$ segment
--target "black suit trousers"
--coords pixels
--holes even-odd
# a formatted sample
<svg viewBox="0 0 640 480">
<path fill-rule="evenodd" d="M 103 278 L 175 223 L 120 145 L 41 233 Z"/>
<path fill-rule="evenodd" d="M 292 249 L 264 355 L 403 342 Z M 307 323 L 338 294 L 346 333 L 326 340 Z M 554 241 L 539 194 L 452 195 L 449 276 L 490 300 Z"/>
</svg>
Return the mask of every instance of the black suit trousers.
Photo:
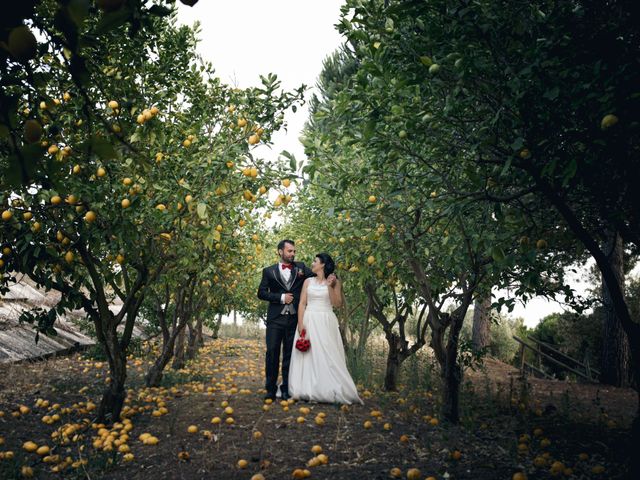
<svg viewBox="0 0 640 480">
<path fill-rule="evenodd" d="M 277 322 L 271 321 L 267 322 L 266 331 L 266 352 L 265 373 L 266 381 L 265 388 L 268 395 L 275 395 L 277 390 L 277 382 L 279 370 L 280 357 L 280 353 L 282 349 L 282 379 L 281 392 L 288 392 L 288 376 L 294 337 L 297 324 L 297 315 L 281 315 Z"/>
</svg>

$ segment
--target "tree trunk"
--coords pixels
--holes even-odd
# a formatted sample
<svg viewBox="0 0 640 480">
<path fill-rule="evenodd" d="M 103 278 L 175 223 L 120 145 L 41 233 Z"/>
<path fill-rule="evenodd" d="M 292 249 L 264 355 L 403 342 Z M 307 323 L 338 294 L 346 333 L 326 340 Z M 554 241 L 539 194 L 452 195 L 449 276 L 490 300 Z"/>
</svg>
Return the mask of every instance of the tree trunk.
<svg viewBox="0 0 640 480">
<path fill-rule="evenodd" d="M 163 342 L 163 347 L 162 352 L 149 369 L 145 377 L 145 382 L 147 387 L 155 387 L 159 386 L 162 379 L 164 370 L 174 354 L 176 339 L 184 330 L 185 324 L 183 323 L 178 323 L 171 335 Z"/>
<path fill-rule="evenodd" d="M 233 323 L 234 327 L 237 327 L 237 314 L 235 310 L 233 312 Z"/>
<path fill-rule="evenodd" d="M 474 305 L 472 340 L 473 348 L 475 352 L 480 352 L 484 349 L 489 346 L 490 340 L 491 312 L 491 297 L 489 293 L 476 301 Z"/>
<path fill-rule="evenodd" d="M 605 384 L 621 387 L 627 387 L 630 382 L 630 351 L 629 340 L 615 311 L 610 291 L 605 281 L 602 281 L 602 297 L 604 309 L 604 314 L 602 334 L 601 369 L 600 381 Z M 611 231 L 604 250 L 621 290 L 624 291 L 624 262 L 623 258 L 624 248 L 622 239 L 616 232 Z"/>
<path fill-rule="evenodd" d="M 195 359 L 197 353 L 198 347 L 198 340 L 197 329 L 192 320 L 191 322 L 187 323 L 188 327 L 188 336 L 186 354 L 186 359 L 191 360 Z"/>
<path fill-rule="evenodd" d="M 389 391 L 397 391 L 397 383 L 401 361 L 400 354 L 401 340 L 397 334 L 393 332 L 388 332 L 386 335 L 387 342 L 389 347 L 387 358 L 386 369 L 384 380 L 384 390 Z"/>
<path fill-rule="evenodd" d="M 212 338 L 214 339 L 218 339 L 219 337 L 219 331 L 222 321 L 222 313 L 220 313 L 217 318 L 214 324 Z"/>
<path fill-rule="evenodd" d="M 163 377 L 163 373 L 164 369 L 169 362 L 172 357 L 173 353 L 173 345 L 171 345 L 170 348 L 165 348 L 161 354 L 154 363 L 149 369 L 145 377 L 145 383 L 147 387 L 159 387 Z"/>
<path fill-rule="evenodd" d="M 111 318 L 106 322 L 102 323 L 109 323 L 109 328 L 105 331 L 103 347 L 105 350 L 109 365 L 109 377 L 110 381 L 107 387 L 104 391 L 97 413 L 97 421 L 100 423 L 111 423 L 119 421 L 124 402 L 126 395 L 125 389 L 126 373 L 126 351 L 122 349 L 118 340 L 116 328 Z"/>
<path fill-rule="evenodd" d="M 444 344 L 444 336 L 446 329 L 447 325 L 443 325 L 440 321 L 432 323 L 431 338 L 430 345 L 433 351 L 437 361 L 441 369 L 443 370 L 445 365 L 446 357 L 446 352 Z"/>
<path fill-rule="evenodd" d="M 204 345 L 203 328 L 203 320 L 201 315 L 198 315 L 198 318 L 196 322 L 196 338 L 197 346 L 199 347 L 203 347 Z"/>
<path fill-rule="evenodd" d="M 178 370 L 184 368 L 185 364 L 185 329 L 183 328 L 179 333 L 176 340 L 175 344 L 174 355 L 174 359 L 172 364 L 172 368 Z"/>
<path fill-rule="evenodd" d="M 449 330 L 449 335 L 446 348 L 444 365 L 442 370 L 443 388 L 443 400 L 442 409 L 443 417 L 452 423 L 457 424 L 459 421 L 459 392 L 462 379 L 462 370 L 457 361 L 459 339 L 459 335 L 465 315 L 452 315 Z"/>
<path fill-rule="evenodd" d="M 338 325 L 339 332 L 343 346 L 346 349 L 349 344 L 347 338 L 347 329 L 346 331 L 347 326 L 346 322 L 339 322 Z"/>
<path fill-rule="evenodd" d="M 133 329 L 133 323 L 144 297 L 144 286 L 148 280 L 148 272 L 144 269 L 138 270 L 136 279 L 127 292 L 126 296 L 122 297 L 123 304 L 118 314 L 114 316 L 109 307 L 102 276 L 97 271 L 94 259 L 90 254 L 86 245 L 82 242 L 77 242 L 76 247 L 86 267 L 94 289 L 91 299 L 81 296 L 84 310 L 88 313 L 94 324 L 97 338 L 103 348 L 109 364 L 109 384 L 103 393 L 97 413 L 97 422 L 102 423 L 113 423 L 119 421 L 126 394 L 125 388 L 127 363 L 126 354 Z M 122 339 L 118 338 L 117 326 L 125 319 Z M 61 293 L 66 294 L 62 288 Z"/>
<path fill-rule="evenodd" d="M 363 355 L 366 349 L 366 344 L 368 339 L 370 335 L 370 315 L 368 309 L 366 311 L 359 329 L 357 347 L 357 351 L 358 355 Z"/>
</svg>

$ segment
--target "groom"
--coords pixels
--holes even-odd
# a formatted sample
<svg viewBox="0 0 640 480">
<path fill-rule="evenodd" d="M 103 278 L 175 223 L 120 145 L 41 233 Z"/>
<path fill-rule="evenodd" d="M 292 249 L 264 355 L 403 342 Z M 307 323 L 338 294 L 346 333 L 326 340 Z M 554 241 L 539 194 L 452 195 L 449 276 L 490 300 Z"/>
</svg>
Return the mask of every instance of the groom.
<svg viewBox="0 0 640 480">
<path fill-rule="evenodd" d="M 288 385 L 288 374 L 297 321 L 297 311 L 304 279 L 315 275 L 303 263 L 294 261 L 296 251 L 294 242 L 290 240 L 283 240 L 278 243 L 279 263 L 263 269 L 262 277 L 258 290 L 258 298 L 269 302 L 266 323 L 266 394 L 265 399 L 276 399 L 280 352 L 283 347 L 281 397 L 284 401 L 289 398 Z"/>
</svg>

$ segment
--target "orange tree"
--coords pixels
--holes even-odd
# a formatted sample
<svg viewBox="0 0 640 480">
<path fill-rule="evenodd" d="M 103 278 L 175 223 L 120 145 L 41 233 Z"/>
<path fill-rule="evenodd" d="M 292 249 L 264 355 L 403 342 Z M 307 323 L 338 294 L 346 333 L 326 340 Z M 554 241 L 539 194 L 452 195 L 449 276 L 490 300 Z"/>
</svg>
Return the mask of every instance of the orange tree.
<svg viewBox="0 0 640 480">
<path fill-rule="evenodd" d="M 153 362 L 145 376 L 146 386 L 158 386 L 162 379 L 164 369 L 173 358 L 175 367 L 182 368 L 187 359 L 192 359 L 203 342 L 202 332 L 203 324 L 215 328 L 214 317 L 233 304 L 238 280 L 235 269 L 239 267 L 237 252 L 243 247 L 236 237 L 230 237 L 225 243 L 224 249 L 219 249 L 202 247 L 200 238 L 195 242 L 187 242 L 179 263 L 176 267 L 166 273 L 153 285 L 149 287 L 142 309 L 145 325 L 149 330 L 158 332 L 162 339 L 158 355 Z M 240 298 L 239 302 L 246 302 L 246 298 Z"/>
<path fill-rule="evenodd" d="M 578 1 L 570 3 L 536 2 L 448 2 L 436 0 L 427 2 L 347 2 L 340 25 L 361 68 L 357 81 L 358 97 L 374 115 L 361 115 L 364 135 L 375 141 L 370 132 L 390 130 L 430 147 L 436 158 L 450 161 L 433 164 L 428 156 L 411 154 L 436 176 L 444 178 L 452 167 L 469 173 L 467 188 L 446 189 L 455 201 L 485 201 L 510 207 L 525 219 L 531 212 L 546 212 L 542 230 L 530 221 L 529 227 L 545 231 L 545 242 L 556 232 L 568 232 L 574 241 L 562 245 L 554 242 L 567 256 L 586 251 L 593 257 L 600 271 L 614 315 L 608 329 L 622 328 L 628 337 L 634 371 L 640 369 L 640 327 L 631 317 L 619 271 L 606 250 L 619 236 L 629 248 L 638 248 L 638 197 L 632 187 L 638 181 L 638 97 L 635 90 L 640 74 L 637 63 L 638 29 L 634 7 L 628 1 L 605 4 Z M 391 111 L 378 101 L 377 93 L 391 88 L 404 92 L 404 101 L 385 104 L 396 107 Z M 634 424 L 634 436 L 640 435 L 640 415 Z M 634 468 L 640 472 L 640 461 Z"/>
<path fill-rule="evenodd" d="M 453 154 L 446 155 L 408 134 L 401 113 L 416 99 L 415 89 L 391 81 L 377 82 L 372 88 L 367 79 L 370 66 L 355 56 L 344 53 L 329 61 L 321 78 L 322 96 L 314 102 L 304 141 L 310 161 L 303 169 L 310 186 L 300 194 L 303 202 L 309 203 L 309 221 L 327 226 L 327 238 L 336 240 L 348 282 L 353 278 L 367 294 L 369 310 L 383 327 L 389 348 L 385 386 L 393 390 L 399 364 L 425 344 L 427 328 L 431 329 L 431 346 L 440 365 L 443 384 L 443 415 L 454 423 L 458 421 L 458 393 L 462 374 L 459 335 L 465 315 L 475 295 L 486 295 L 493 286 L 501 287 L 512 286 L 520 297 L 561 292 L 570 299 L 573 293 L 564 285 L 562 268 L 569 259 L 551 254 L 543 240 L 531 242 L 526 234 L 528 223 L 514 210 L 476 201 L 452 202 L 448 190 L 463 190 L 477 178 L 464 169 L 448 168 L 446 176 L 433 174 L 453 160 Z M 417 321 L 414 342 L 410 347 L 405 326 L 410 315 Z M 544 215 L 539 211 L 534 220 L 544 222 Z M 499 299 L 498 303 L 512 304 L 513 300 Z M 440 139 L 445 144 L 451 139 L 444 136 Z"/>
<path fill-rule="evenodd" d="M 381 326 L 388 344 L 384 389 L 396 390 L 401 364 L 425 345 L 430 333 L 432 349 L 441 368 L 444 416 L 455 422 L 458 417 L 458 394 L 462 371 L 459 335 L 467 311 L 474 297 L 487 291 L 494 285 L 515 287 L 522 297 L 561 291 L 570 296 L 562 281 L 562 271 L 558 266 L 559 259 L 547 263 L 549 254 L 530 244 L 521 245 L 513 240 L 513 233 L 479 205 L 463 209 L 445 208 L 435 197 L 427 199 L 397 194 L 395 180 L 377 183 L 375 201 L 370 186 L 358 181 L 359 168 L 351 169 L 354 164 L 353 157 L 343 161 L 334 151 L 326 155 L 315 149 L 310 165 L 316 165 L 315 181 L 322 184 L 324 178 L 346 178 L 348 187 L 338 191 L 331 185 L 309 186 L 301 195 L 302 200 L 292 221 L 305 240 L 305 248 L 313 245 L 314 251 L 328 251 L 335 256 L 350 301 L 363 303 L 364 311 Z M 350 322 L 366 332 L 366 327 L 351 312 Z"/>
<path fill-rule="evenodd" d="M 59 303 L 50 312 L 29 312 L 23 317 L 37 322 L 40 331 L 51 331 L 56 315 L 70 308 L 83 308 L 92 321 L 110 364 L 110 378 L 97 414 L 102 419 L 117 419 L 123 404 L 126 373 L 126 351 L 146 289 L 165 274 L 195 264 L 205 271 L 212 264 L 199 261 L 198 248 L 212 251 L 206 258 L 215 259 L 228 233 L 223 226 L 235 215 L 233 207 L 243 202 L 253 205 L 261 200 L 258 179 L 267 184 L 271 169 L 250 154 L 253 145 L 269 141 L 271 131 L 283 124 L 282 112 L 301 95 L 280 92 L 275 76 L 264 77 L 263 86 L 244 90 L 230 89 L 214 78 L 212 66 L 196 61 L 194 31 L 175 27 L 171 19 L 149 14 L 139 18 L 141 31 L 132 36 L 125 34 L 125 27 L 105 23 L 105 16 L 76 15 L 67 7 L 43 1 L 30 18 L 35 28 L 52 41 L 27 56 L 14 52 L 5 59 L 2 96 L 2 201 L 3 287 L 13 280 L 16 272 L 26 274 L 43 287 L 63 293 Z M 120 297 L 123 306 L 114 313 L 108 304 L 114 297 Z M 64 9 L 75 28 L 59 20 Z M 69 38 L 71 29 L 75 32 L 75 44 Z"/>
</svg>

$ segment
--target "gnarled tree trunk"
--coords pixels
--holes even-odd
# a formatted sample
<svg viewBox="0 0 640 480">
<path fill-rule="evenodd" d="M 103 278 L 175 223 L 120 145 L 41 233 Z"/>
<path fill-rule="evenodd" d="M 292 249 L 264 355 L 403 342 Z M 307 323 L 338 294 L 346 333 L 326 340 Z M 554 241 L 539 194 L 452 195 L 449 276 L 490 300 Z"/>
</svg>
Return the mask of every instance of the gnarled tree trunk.
<svg viewBox="0 0 640 480">
<path fill-rule="evenodd" d="M 191 360 L 195 359 L 199 346 L 198 341 L 198 337 L 197 330 L 195 322 L 192 320 L 187 324 L 188 332 L 187 344 L 186 353 L 186 359 Z"/>
<path fill-rule="evenodd" d="M 127 375 L 126 372 L 126 350 L 121 348 L 116 329 L 114 328 L 108 328 L 104 333 L 104 341 L 103 345 L 107 358 L 109 366 L 109 382 L 103 393 L 103 395 L 99 405 L 97 414 L 98 422 L 105 423 L 111 423 L 119 421 L 124 402 L 126 396 L 125 385 Z"/>
<path fill-rule="evenodd" d="M 198 347 L 203 347 L 204 345 L 203 328 L 203 320 L 202 315 L 198 315 L 198 317 L 196 323 L 196 340 Z"/>
<path fill-rule="evenodd" d="M 164 370 L 173 356 L 176 339 L 180 333 L 184 330 L 186 322 L 186 318 L 179 315 L 184 296 L 184 289 L 180 289 L 177 293 L 175 299 L 175 307 L 173 310 L 173 316 L 170 330 L 167 320 L 167 314 L 171 297 L 169 286 L 167 283 L 165 291 L 164 306 L 157 299 L 155 309 L 161 328 L 163 341 L 161 353 L 156 359 L 153 364 L 149 369 L 145 377 L 145 382 L 148 387 L 155 387 L 159 386 L 162 380 Z"/>
<path fill-rule="evenodd" d="M 186 363 L 185 358 L 185 341 L 186 333 L 184 327 L 179 333 L 175 342 L 174 355 L 172 366 L 173 369 L 178 370 L 184 368 Z"/>
<path fill-rule="evenodd" d="M 442 303 L 437 305 L 432 294 L 431 285 L 422 265 L 415 258 L 410 258 L 410 264 L 415 274 L 416 286 L 426 300 L 430 311 L 426 321 L 432 328 L 431 345 L 441 369 L 441 374 L 443 390 L 442 399 L 442 413 L 444 418 L 453 423 L 459 423 L 459 392 L 462 379 L 462 369 L 458 362 L 459 340 L 460 332 L 474 293 L 483 277 L 478 262 L 474 262 L 477 269 L 462 275 L 458 283 L 462 293 L 459 298 L 458 307 L 451 313 L 442 312 Z M 446 346 L 443 342 L 448 331 Z"/>
<path fill-rule="evenodd" d="M 160 386 L 163 376 L 163 372 L 173 355 L 173 350 L 176 336 L 172 336 L 172 340 L 164 345 L 160 355 L 149 369 L 145 377 L 145 384 L 149 387 L 156 387 Z"/>
<path fill-rule="evenodd" d="M 491 297 L 489 293 L 476 300 L 474 304 L 472 336 L 472 345 L 475 352 L 480 352 L 484 349 L 489 346 L 490 342 L 491 312 Z"/>
<path fill-rule="evenodd" d="M 367 311 L 382 325 L 388 345 L 387 361 L 383 388 L 388 391 L 396 391 L 401 365 L 405 360 L 413 355 L 426 344 L 425 336 L 428 323 L 424 318 L 426 310 L 426 304 L 420 311 L 417 319 L 416 338 L 414 342 L 410 347 L 406 336 L 405 325 L 408 317 L 411 312 L 411 307 L 407 302 L 400 307 L 394 294 L 394 302 L 395 312 L 392 320 L 387 319 L 385 312 L 385 305 L 379 297 L 374 286 L 370 284 L 365 287 L 368 297 Z M 398 329 L 397 334 L 395 330 L 396 324 Z"/>
<path fill-rule="evenodd" d="M 92 282 L 94 298 L 90 300 L 85 297 L 82 301 L 84 308 L 92 319 L 96 330 L 96 335 L 98 340 L 105 352 L 109 366 L 109 383 L 104 392 L 97 411 L 97 422 L 102 423 L 111 423 L 119 421 L 126 394 L 125 388 L 127 363 L 126 358 L 128 349 L 132 336 L 134 324 L 144 297 L 146 284 L 156 279 L 162 269 L 157 270 L 154 276 L 150 278 L 149 271 L 144 267 L 137 270 L 135 281 L 130 281 L 127 267 L 123 266 L 122 273 L 125 280 L 126 291 L 121 290 L 114 282 L 110 284 L 123 303 L 117 315 L 110 311 L 103 280 L 96 267 L 94 256 L 90 254 L 87 246 L 79 242 L 76 246 L 86 267 Z M 122 332 L 118 335 L 118 326 L 124 321 Z"/>
<path fill-rule="evenodd" d="M 619 387 L 628 386 L 630 381 L 630 351 L 629 340 L 615 311 L 610 290 L 606 283 L 602 281 L 602 298 L 604 309 L 604 316 L 602 330 L 601 373 L 600 382 Z M 610 230 L 608 240 L 604 250 L 621 290 L 624 291 L 624 247 L 622 239 L 618 233 Z"/>
<path fill-rule="evenodd" d="M 401 352 L 402 348 L 402 343 L 400 337 L 394 332 L 389 332 L 386 336 L 387 342 L 389 349 L 387 356 L 386 368 L 383 388 L 387 391 L 397 391 L 397 383 L 401 364 L 404 359 Z"/>
<path fill-rule="evenodd" d="M 443 417 L 456 425 L 459 421 L 459 400 L 460 386 L 462 379 L 462 369 L 457 360 L 459 341 L 459 334 L 464 320 L 464 316 L 456 315 L 452 315 L 449 328 L 449 332 L 445 354 L 445 361 L 442 367 L 443 391 L 443 400 L 442 409 Z"/>
</svg>

